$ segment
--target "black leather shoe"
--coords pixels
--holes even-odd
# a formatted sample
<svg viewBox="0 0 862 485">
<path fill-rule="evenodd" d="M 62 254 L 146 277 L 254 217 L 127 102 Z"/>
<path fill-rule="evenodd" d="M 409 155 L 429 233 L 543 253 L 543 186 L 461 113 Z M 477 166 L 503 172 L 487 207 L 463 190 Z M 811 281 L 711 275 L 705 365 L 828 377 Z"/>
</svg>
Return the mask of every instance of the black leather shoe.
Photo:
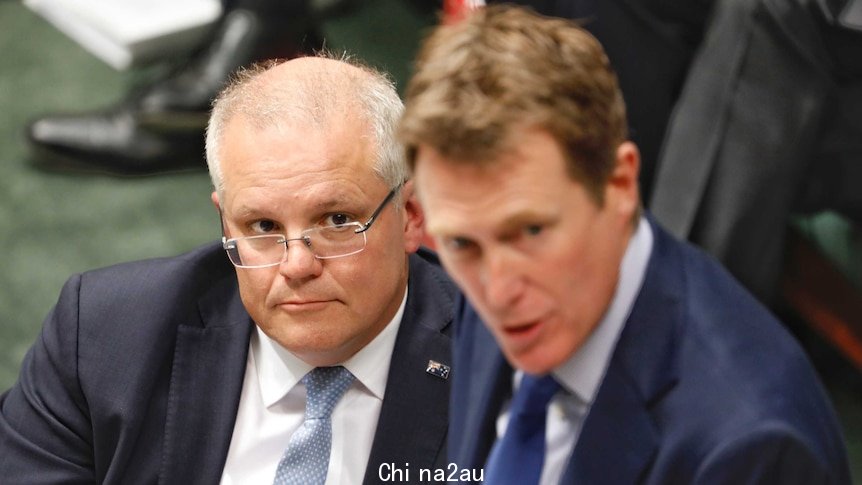
<svg viewBox="0 0 862 485">
<path fill-rule="evenodd" d="M 203 130 L 198 127 L 183 127 L 174 124 L 169 130 L 142 124 L 135 110 L 121 108 L 113 111 L 95 114 L 46 117 L 33 122 L 27 129 L 27 136 L 34 148 L 33 164 L 42 169 L 127 176 L 131 176 L 178 172 L 192 170 L 202 170 L 205 166 Z"/>
<path fill-rule="evenodd" d="M 192 56 L 187 63 L 164 79 L 137 91 L 119 106 L 108 110 L 76 115 L 49 116 L 34 121 L 27 129 L 27 137 L 34 149 L 34 165 L 44 169 L 134 176 L 205 168 L 204 135 L 211 101 L 236 69 L 256 61 L 280 57 L 289 58 L 322 45 L 313 28 L 314 23 L 304 16 L 288 19 L 264 19 L 249 10 L 236 9 L 227 13 L 214 31 L 212 39 L 205 49 Z"/>
<path fill-rule="evenodd" d="M 167 78 L 146 88 L 136 102 L 142 114 L 158 118 L 175 115 L 205 113 L 209 110 L 211 101 L 223 87 L 231 74 L 239 68 L 264 59 L 295 57 L 303 52 L 309 52 L 320 47 L 322 42 L 307 17 L 274 22 L 270 19 L 263 19 L 257 14 L 248 10 L 236 9 L 225 14 L 207 47 L 196 55 L 190 58 L 189 62 Z"/>
</svg>

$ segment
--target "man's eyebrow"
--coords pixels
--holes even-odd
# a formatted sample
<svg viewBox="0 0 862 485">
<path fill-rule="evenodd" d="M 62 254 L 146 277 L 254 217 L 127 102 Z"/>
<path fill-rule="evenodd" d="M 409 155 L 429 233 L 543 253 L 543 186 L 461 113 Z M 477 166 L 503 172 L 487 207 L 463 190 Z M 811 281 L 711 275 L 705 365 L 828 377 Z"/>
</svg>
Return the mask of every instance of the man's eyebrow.
<svg viewBox="0 0 862 485">
<path fill-rule="evenodd" d="M 347 207 L 358 204 L 356 198 L 342 193 L 333 195 L 311 202 L 307 207 L 308 210 L 314 212 L 323 212 L 334 209 Z M 271 207 L 265 209 L 257 206 L 246 204 L 241 204 L 233 213 L 239 218 L 259 217 L 263 216 L 268 217 L 273 217 L 273 211 Z"/>
<path fill-rule="evenodd" d="M 505 218 L 498 227 L 499 231 L 503 233 L 521 229 L 523 226 L 532 224 L 553 222 L 556 218 L 550 211 L 546 211 L 531 209 L 527 209 L 513 214 Z"/>
<path fill-rule="evenodd" d="M 234 217 L 243 219 L 257 216 L 261 215 L 263 211 L 254 207 L 246 205 L 242 205 L 233 210 Z"/>
<path fill-rule="evenodd" d="M 311 205 L 312 208 L 320 210 L 326 209 L 330 209 L 334 207 L 342 207 L 347 204 L 354 202 L 348 197 L 341 196 L 337 196 L 326 199 L 324 199 L 317 201 Z"/>
<path fill-rule="evenodd" d="M 320 212 L 337 208 L 344 208 L 345 206 L 356 205 L 357 203 L 357 199 L 342 193 L 340 193 L 333 196 L 313 202 L 310 206 L 311 210 Z"/>
<path fill-rule="evenodd" d="M 430 221 L 426 220 L 425 227 L 425 231 L 430 234 L 439 236 L 444 237 L 451 237 L 455 231 L 445 224 L 435 224 L 434 221 Z"/>
<path fill-rule="evenodd" d="M 558 218 L 552 211 L 543 210 L 527 209 L 507 216 L 500 224 L 493 227 L 494 233 L 505 234 L 522 229 L 525 225 L 536 224 L 545 224 L 555 222 Z M 470 238 L 466 232 L 451 226 L 448 221 L 427 220 L 426 223 L 426 231 L 437 236 L 448 237 L 463 237 Z"/>
</svg>

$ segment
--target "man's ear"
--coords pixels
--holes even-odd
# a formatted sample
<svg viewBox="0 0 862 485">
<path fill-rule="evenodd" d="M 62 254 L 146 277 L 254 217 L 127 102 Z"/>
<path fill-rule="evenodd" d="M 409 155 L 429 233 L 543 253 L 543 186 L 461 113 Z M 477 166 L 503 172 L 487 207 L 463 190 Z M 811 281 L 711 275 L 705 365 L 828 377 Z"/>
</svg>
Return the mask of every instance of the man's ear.
<svg viewBox="0 0 862 485">
<path fill-rule="evenodd" d="M 404 230 L 405 252 L 410 253 L 417 251 L 424 238 L 424 213 L 416 197 L 414 189 L 413 180 L 408 180 L 401 189 L 401 196 L 403 203 L 403 218 Z"/>
<path fill-rule="evenodd" d="M 215 207 L 218 212 L 221 212 L 220 203 L 218 195 L 216 191 L 213 191 L 211 195 L 211 199 Z"/>
<path fill-rule="evenodd" d="M 638 209 L 640 203 L 638 181 L 640 162 L 639 150 L 634 143 L 627 141 L 619 145 L 616 151 L 615 166 L 606 188 L 606 204 L 611 203 L 615 211 L 630 219 Z"/>
</svg>

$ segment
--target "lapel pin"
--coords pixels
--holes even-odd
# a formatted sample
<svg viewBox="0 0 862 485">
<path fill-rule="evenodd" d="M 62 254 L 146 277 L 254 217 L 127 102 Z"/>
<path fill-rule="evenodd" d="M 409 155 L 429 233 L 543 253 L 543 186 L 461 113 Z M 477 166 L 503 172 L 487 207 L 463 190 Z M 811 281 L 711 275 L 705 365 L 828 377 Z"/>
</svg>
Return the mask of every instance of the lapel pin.
<svg viewBox="0 0 862 485">
<path fill-rule="evenodd" d="M 432 375 L 440 378 L 444 380 L 448 378 L 450 371 L 450 367 L 446 365 L 433 360 L 429 360 L 427 365 L 426 372 Z"/>
</svg>

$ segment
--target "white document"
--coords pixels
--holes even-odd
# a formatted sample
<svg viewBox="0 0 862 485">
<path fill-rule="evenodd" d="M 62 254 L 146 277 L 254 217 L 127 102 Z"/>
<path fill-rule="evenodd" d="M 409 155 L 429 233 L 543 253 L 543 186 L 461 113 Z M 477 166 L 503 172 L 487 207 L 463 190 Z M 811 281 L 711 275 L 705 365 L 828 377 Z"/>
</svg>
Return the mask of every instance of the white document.
<svg viewBox="0 0 862 485">
<path fill-rule="evenodd" d="M 43 17 L 100 59 L 118 70 L 126 69 L 132 65 L 178 54 L 195 47 L 222 13 L 222 6 L 219 0 L 24 0 L 25 5 Z"/>
</svg>

